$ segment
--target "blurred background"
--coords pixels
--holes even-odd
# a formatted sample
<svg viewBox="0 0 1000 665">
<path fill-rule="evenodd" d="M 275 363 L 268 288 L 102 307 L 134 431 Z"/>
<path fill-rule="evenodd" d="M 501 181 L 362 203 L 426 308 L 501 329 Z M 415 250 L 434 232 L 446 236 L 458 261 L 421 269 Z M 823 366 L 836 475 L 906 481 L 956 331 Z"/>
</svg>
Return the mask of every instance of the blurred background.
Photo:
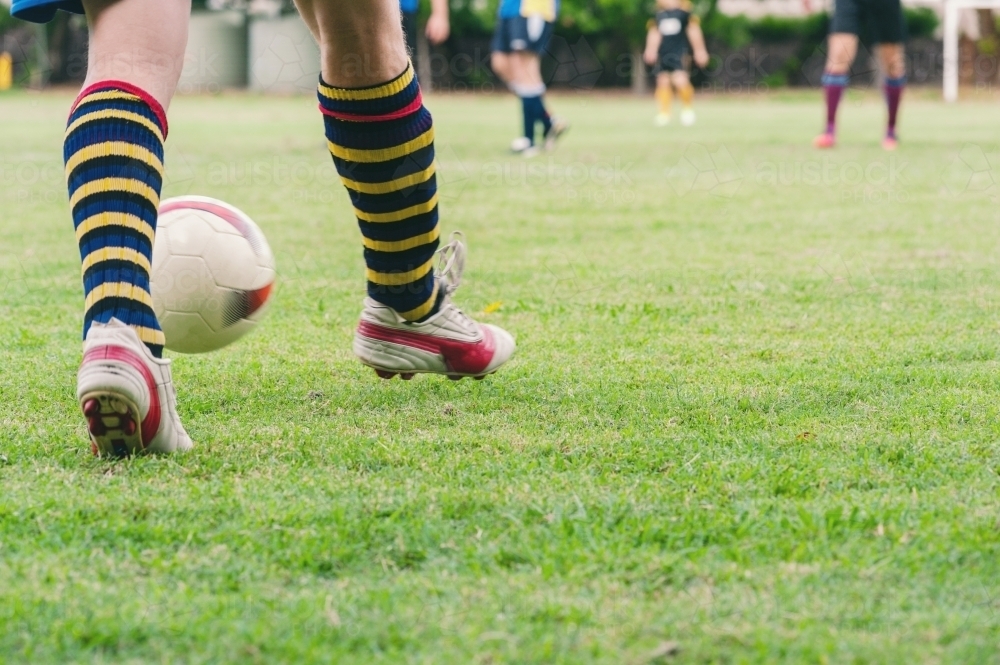
<svg viewBox="0 0 1000 665">
<path fill-rule="evenodd" d="M 180 93 L 212 94 L 237 87 L 274 93 L 313 93 L 318 69 L 316 48 L 289 0 L 196 0 Z M 700 16 L 712 58 L 710 65 L 695 74 L 694 82 L 701 91 L 756 92 L 789 86 L 819 85 L 832 0 L 696 0 L 694 10 Z M 642 0 L 563 0 L 556 35 L 542 65 L 547 83 L 554 88 L 648 91 L 652 75 L 640 60 L 646 22 L 655 10 L 653 2 Z M 77 85 L 85 78 L 87 37 L 85 18 L 60 12 L 56 20 L 42 27 L 10 18 L 8 0 L 0 0 L 0 88 Z M 443 45 L 430 46 L 421 32 L 418 42 L 418 61 L 423 85 L 437 91 L 490 92 L 501 88 L 489 67 L 489 46 L 498 0 L 450 0 L 452 35 Z M 998 81 L 998 16 L 990 9 L 962 9 L 959 17 L 959 79 L 962 85 L 992 88 Z M 908 29 L 908 76 L 910 84 L 940 86 L 943 66 L 941 24 L 943 2 L 931 0 L 904 0 Z M 864 47 L 852 71 L 854 85 L 871 85 L 877 77 L 876 66 Z M 423 17 L 429 13 L 429 2 L 423 2 Z"/>
</svg>

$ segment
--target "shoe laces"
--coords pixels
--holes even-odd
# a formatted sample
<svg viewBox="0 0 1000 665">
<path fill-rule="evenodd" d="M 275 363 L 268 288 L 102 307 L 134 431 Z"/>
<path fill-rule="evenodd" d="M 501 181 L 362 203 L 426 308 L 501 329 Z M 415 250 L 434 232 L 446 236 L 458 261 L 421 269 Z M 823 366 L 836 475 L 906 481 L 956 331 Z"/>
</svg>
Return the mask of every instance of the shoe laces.
<svg viewBox="0 0 1000 665">
<path fill-rule="evenodd" d="M 438 250 L 438 259 L 437 276 L 446 297 L 450 297 L 460 285 L 465 266 L 466 252 L 466 247 L 463 241 L 464 235 L 458 231 L 454 231 L 450 241 Z"/>
</svg>

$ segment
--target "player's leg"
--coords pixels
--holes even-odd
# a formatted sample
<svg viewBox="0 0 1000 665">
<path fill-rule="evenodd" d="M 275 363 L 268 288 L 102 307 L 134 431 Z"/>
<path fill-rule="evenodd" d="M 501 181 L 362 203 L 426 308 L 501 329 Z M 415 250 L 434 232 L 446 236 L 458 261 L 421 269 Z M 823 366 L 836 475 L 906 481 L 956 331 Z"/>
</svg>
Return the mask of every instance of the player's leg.
<svg viewBox="0 0 1000 665">
<path fill-rule="evenodd" d="M 415 75 L 419 75 L 420 68 L 418 59 L 417 32 L 419 28 L 418 23 L 418 16 L 416 12 L 401 12 L 402 26 L 405 38 L 407 50 L 414 68 Z"/>
<path fill-rule="evenodd" d="M 495 371 L 514 351 L 514 338 L 497 327 L 479 324 L 465 316 L 448 298 L 459 284 L 466 250 L 460 240 L 451 241 L 442 252 L 443 265 L 436 276 L 434 266 L 439 234 L 432 117 L 424 106 L 406 51 L 399 19 L 398 0 L 297 0 L 298 8 L 318 40 L 321 54 L 321 78 L 318 93 L 329 149 L 353 204 L 363 238 L 369 292 L 354 343 L 355 353 L 387 379 L 399 372 L 405 379 L 417 372 L 479 377 Z"/>
<path fill-rule="evenodd" d="M 828 39 L 826 64 L 822 79 L 826 106 L 826 124 L 824 132 L 814 139 L 814 146 L 821 148 L 830 148 L 835 145 L 836 115 L 843 93 L 849 81 L 850 67 L 856 55 L 862 8 L 860 3 L 864 0 L 839 0 L 835 4 Z"/>
<path fill-rule="evenodd" d="M 490 64 L 493 71 L 504 84 L 509 85 L 511 80 L 510 69 L 509 56 L 511 52 L 510 44 L 510 40 L 507 34 L 507 26 L 508 24 L 506 19 L 498 18 L 492 38 L 490 47 L 491 51 L 491 57 Z"/>
<path fill-rule="evenodd" d="M 63 147 L 71 210 L 82 257 L 85 298 L 84 359 L 78 374 L 78 393 L 96 453 L 120 455 L 147 450 L 166 452 L 190 448 L 191 442 L 177 418 L 168 361 L 159 360 L 165 340 L 151 305 L 149 274 L 163 172 L 163 143 L 167 133 L 166 113 L 182 69 L 191 2 L 151 0 L 83 0 L 89 27 L 88 75 L 84 87 L 71 109 Z"/>
<path fill-rule="evenodd" d="M 898 111 L 906 79 L 904 46 L 900 42 L 890 44 L 881 44 L 878 49 L 884 78 L 884 88 L 888 110 L 888 117 L 886 135 L 883 141 L 883 146 L 888 150 L 893 150 L 897 147 L 896 126 Z"/>
<path fill-rule="evenodd" d="M 672 99 L 673 95 L 671 76 L 671 72 L 667 71 L 658 71 L 656 75 L 656 87 L 655 94 L 657 102 L 658 110 L 655 120 L 656 126 L 665 126 L 669 124 L 671 116 Z"/>
<path fill-rule="evenodd" d="M 884 79 L 884 87 L 888 111 L 887 131 L 882 146 L 888 150 L 893 150 L 897 147 L 896 126 L 897 115 L 906 78 L 905 53 L 903 43 L 906 37 L 906 26 L 900 0 L 875 0 L 872 9 L 879 44 L 878 53 Z"/>
<path fill-rule="evenodd" d="M 541 71 L 541 55 L 547 47 L 553 33 L 553 23 L 545 21 L 542 15 L 527 16 L 503 20 L 505 45 L 508 51 L 507 60 L 508 86 L 521 99 L 523 116 L 524 134 L 512 143 L 512 150 L 529 156 L 536 153 L 535 130 L 537 125 L 541 124 L 546 149 L 554 149 L 556 141 L 569 127 L 566 123 L 552 116 L 546 107 L 544 99 L 546 88 Z"/>
<path fill-rule="evenodd" d="M 685 69 L 679 69 L 671 75 L 674 85 L 677 90 L 682 103 L 681 121 L 682 125 L 689 126 L 694 124 L 696 118 L 694 113 L 693 106 L 694 89 L 690 81 L 689 75 Z"/>
<path fill-rule="evenodd" d="M 815 139 L 814 143 L 816 147 L 825 148 L 833 147 L 835 143 L 836 121 L 836 115 L 844 91 L 849 81 L 849 71 L 857 51 L 858 38 L 856 34 L 844 32 L 837 32 L 829 35 L 828 40 L 828 50 L 826 64 L 822 80 L 826 105 L 826 126 L 824 132 Z"/>
<path fill-rule="evenodd" d="M 543 123 L 543 133 L 551 129 L 551 119 L 544 106 L 543 97 L 546 88 L 541 76 L 540 59 L 537 53 L 522 49 L 508 54 L 510 80 L 509 87 L 521 100 L 523 123 L 523 136 L 512 143 L 512 150 L 524 153 L 527 157 L 535 153 L 535 137 L 537 123 Z"/>
</svg>

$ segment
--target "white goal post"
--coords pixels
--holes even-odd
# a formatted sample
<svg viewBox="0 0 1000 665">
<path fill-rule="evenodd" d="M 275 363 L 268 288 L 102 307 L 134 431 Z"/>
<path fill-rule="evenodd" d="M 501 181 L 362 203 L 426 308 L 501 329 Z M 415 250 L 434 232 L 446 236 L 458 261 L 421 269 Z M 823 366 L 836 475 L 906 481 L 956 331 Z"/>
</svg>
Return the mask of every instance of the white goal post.
<svg viewBox="0 0 1000 665">
<path fill-rule="evenodd" d="M 944 0 L 943 47 L 943 93 L 945 102 L 955 102 L 958 97 L 959 59 L 958 43 L 959 39 L 959 10 L 970 8 L 975 9 L 1000 9 L 1000 0 Z"/>
</svg>

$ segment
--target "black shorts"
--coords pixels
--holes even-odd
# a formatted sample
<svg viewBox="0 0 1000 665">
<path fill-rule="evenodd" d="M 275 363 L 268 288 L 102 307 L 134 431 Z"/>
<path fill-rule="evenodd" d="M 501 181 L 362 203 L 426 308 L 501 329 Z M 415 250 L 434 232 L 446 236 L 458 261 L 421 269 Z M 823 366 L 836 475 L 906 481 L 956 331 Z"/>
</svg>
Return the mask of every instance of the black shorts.
<svg viewBox="0 0 1000 665">
<path fill-rule="evenodd" d="M 848 33 L 858 36 L 871 43 L 882 44 L 904 43 L 906 35 L 905 21 L 900 0 L 835 0 L 835 11 L 830 26 L 830 33 Z"/>
<path fill-rule="evenodd" d="M 686 71 L 689 67 L 689 54 L 687 49 L 671 49 L 671 50 L 658 52 L 656 61 L 653 68 L 654 73 L 666 72 L 667 73 L 672 73 L 676 71 Z"/>
<path fill-rule="evenodd" d="M 499 18 L 494 33 L 491 43 L 491 51 L 507 53 L 526 50 L 541 54 L 546 49 L 551 39 L 554 29 L 554 23 L 546 21 L 540 16 L 523 17 L 519 16 L 511 18 Z"/>
</svg>

